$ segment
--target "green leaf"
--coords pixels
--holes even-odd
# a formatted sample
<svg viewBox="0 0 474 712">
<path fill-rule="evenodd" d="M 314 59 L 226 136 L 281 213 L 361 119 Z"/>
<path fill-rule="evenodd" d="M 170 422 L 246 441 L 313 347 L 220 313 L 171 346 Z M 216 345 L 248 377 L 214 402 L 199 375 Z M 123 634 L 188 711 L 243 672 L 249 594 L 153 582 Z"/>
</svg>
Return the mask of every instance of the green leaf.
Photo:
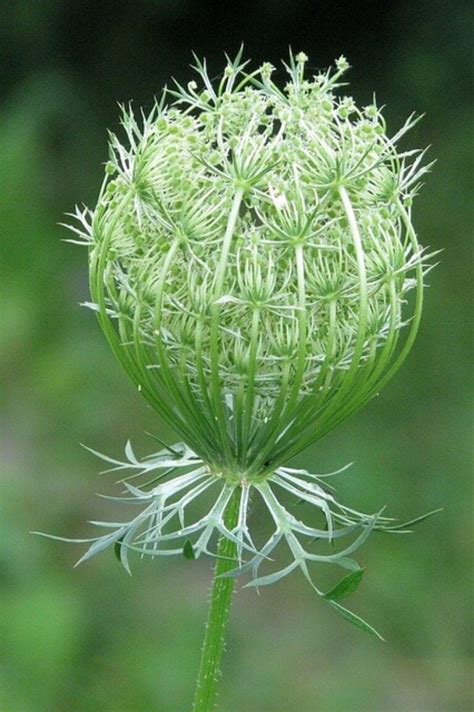
<svg viewBox="0 0 474 712">
<path fill-rule="evenodd" d="M 364 569 L 359 569 L 351 573 L 342 579 L 328 592 L 323 597 L 332 601 L 342 599 L 356 591 L 362 579 L 364 573 Z"/>
<path fill-rule="evenodd" d="M 115 542 L 114 547 L 114 554 L 117 559 L 121 565 L 123 565 L 121 557 L 121 550 L 122 542 L 124 538 L 124 536 L 122 536 Z"/>
<path fill-rule="evenodd" d="M 330 600 L 329 602 L 332 607 L 345 619 L 358 628 L 376 637 L 385 642 L 383 638 L 378 631 L 363 619 L 347 609 L 340 604 L 335 601 Z"/>
<path fill-rule="evenodd" d="M 184 544 L 183 549 L 183 556 L 188 560 L 195 560 L 195 554 L 192 543 L 189 539 L 187 539 Z"/>
</svg>

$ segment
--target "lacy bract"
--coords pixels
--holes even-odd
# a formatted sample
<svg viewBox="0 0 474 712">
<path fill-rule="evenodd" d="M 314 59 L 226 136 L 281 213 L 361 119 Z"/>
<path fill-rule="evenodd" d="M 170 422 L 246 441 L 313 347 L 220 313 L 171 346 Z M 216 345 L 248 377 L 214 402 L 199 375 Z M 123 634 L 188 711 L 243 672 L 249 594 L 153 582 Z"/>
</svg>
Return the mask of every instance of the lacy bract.
<svg viewBox="0 0 474 712">
<path fill-rule="evenodd" d="M 276 582 L 298 567 L 316 592 L 353 623 L 374 634 L 380 635 L 368 624 L 338 602 L 356 589 L 364 572 L 352 556 L 372 531 L 404 534 L 410 532 L 410 527 L 431 516 L 433 512 L 401 524 L 379 512 L 372 515 L 360 513 L 337 502 L 327 479 L 346 470 L 349 466 L 328 474 L 314 475 L 303 469 L 280 467 L 267 477 L 249 481 L 244 478 L 230 478 L 221 473 L 213 472 L 183 443 L 168 447 L 141 460 L 136 457 L 131 445 L 127 443 L 124 462 L 93 451 L 112 466 L 106 472 L 131 470 L 133 474 L 118 481 L 126 487 L 120 497 L 105 496 L 111 500 L 139 505 L 140 513 L 126 522 L 92 521 L 92 525 L 112 531 L 89 539 L 68 539 L 47 535 L 52 538 L 79 543 L 88 543 L 89 547 L 76 565 L 112 546 L 125 569 L 130 573 L 129 552 L 138 552 L 141 556 L 153 557 L 183 555 L 189 559 L 199 558 L 202 554 L 216 556 L 217 536 L 224 536 L 235 544 L 235 568 L 225 576 L 250 575 L 248 586 L 263 586 Z M 308 566 L 316 562 L 336 565 L 351 572 L 329 592 L 323 592 L 315 583 Z M 260 520 L 267 518 L 267 527 L 258 526 L 260 538 L 263 530 L 268 529 L 263 541 L 255 542 L 251 532 L 249 513 L 251 505 L 256 507 Z M 238 513 L 233 522 L 229 523 L 226 511 L 234 498 Z M 283 547 L 279 544 L 286 545 L 287 564 L 281 568 L 276 567 L 275 558 L 281 559 Z M 129 481 L 138 478 L 144 481 L 139 488 Z M 262 565 L 270 572 L 260 576 Z M 320 524 L 314 524 L 319 515 Z M 295 504 L 299 505 L 295 515 Z"/>
</svg>

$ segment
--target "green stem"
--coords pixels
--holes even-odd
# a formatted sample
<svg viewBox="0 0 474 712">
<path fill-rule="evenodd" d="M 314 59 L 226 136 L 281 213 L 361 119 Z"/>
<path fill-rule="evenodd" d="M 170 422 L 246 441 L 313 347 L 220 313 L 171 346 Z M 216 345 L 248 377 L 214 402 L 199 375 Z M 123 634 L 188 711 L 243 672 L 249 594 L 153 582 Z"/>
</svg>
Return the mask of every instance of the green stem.
<svg viewBox="0 0 474 712">
<path fill-rule="evenodd" d="M 235 577 L 221 578 L 219 577 L 236 566 L 236 545 L 221 534 L 219 542 L 210 604 L 204 639 L 193 707 L 193 712 L 209 712 L 214 708 L 221 661 L 224 650 L 225 634 L 229 618 L 232 598 L 235 582 Z M 236 490 L 225 516 L 226 527 L 231 529 L 237 525 L 240 500 L 240 492 Z"/>
</svg>

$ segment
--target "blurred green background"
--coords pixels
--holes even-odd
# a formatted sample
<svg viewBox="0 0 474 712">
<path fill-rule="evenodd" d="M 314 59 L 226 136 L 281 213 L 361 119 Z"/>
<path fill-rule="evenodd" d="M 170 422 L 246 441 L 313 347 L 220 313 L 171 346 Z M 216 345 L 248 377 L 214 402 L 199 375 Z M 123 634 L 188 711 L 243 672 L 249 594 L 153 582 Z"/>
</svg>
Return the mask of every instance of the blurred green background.
<svg viewBox="0 0 474 712">
<path fill-rule="evenodd" d="M 472 497 L 471 348 L 472 291 L 468 266 L 472 256 L 472 94 L 472 15 L 468 3 L 435 1 L 338 3 L 297 0 L 210 3 L 181 0 L 135 1 L 12 0 L 2 3 L 0 34 L 0 197 L 2 429 L 2 476 L 0 562 L 1 712 L 183 712 L 189 709 L 206 612 L 210 574 L 209 561 L 137 562 L 130 579 L 109 552 L 73 570 L 80 549 L 30 536 L 32 528 L 77 537 L 88 535 L 87 519 L 109 518 L 110 504 L 92 494 L 111 491 L 113 478 L 97 476 L 100 465 L 78 442 L 118 455 L 129 436 L 144 455 L 152 446 L 145 430 L 173 439 L 140 398 L 114 360 L 91 312 L 77 306 L 88 297 L 85 250 L 60 241 L 69 235 L 57 224 L 76 202 L 94 203 L 107 154 L 106 128 L 117 129 L 117 100 L 147 107 L 171 75 L 186 81 L 192 50 L 209 58 L 212 74 L 222 70 L 222 51 L 234 53 L 244 39 L 248 56 L 277 64 L 291 46 L 306 51 L 314 68 L 325 67 L 343 52 L 351 63 L 351 93 L 366 104 L 375 90 L 393 132 L 413 109 L 428 114 L 410 138 L 410 146 L 432 144 L 431 155 L 439 160 L 415 207 L 415 219 L 423 243 L 444 250 L 439 267 L 431 273 L 421 333 L 409 361 L 382 396 L 296 461 L 323 473 L 354 459 L 355 464 L 337 485 L 342 500 L 369 512 L 388 502 L 389 513 L 408 518 L 443 505 L 446 510 L 406 538 L 372 536 L 358 557 L 368 574 L 351 606 L 385 633 L 385 645 L 348 626 L 316 598 L 297 574 L 257 595 L 252 589 L 239 590 L 235 599 L 218 712 L 468 712 L 474 709 L 472 682 Z"/>
</svg>

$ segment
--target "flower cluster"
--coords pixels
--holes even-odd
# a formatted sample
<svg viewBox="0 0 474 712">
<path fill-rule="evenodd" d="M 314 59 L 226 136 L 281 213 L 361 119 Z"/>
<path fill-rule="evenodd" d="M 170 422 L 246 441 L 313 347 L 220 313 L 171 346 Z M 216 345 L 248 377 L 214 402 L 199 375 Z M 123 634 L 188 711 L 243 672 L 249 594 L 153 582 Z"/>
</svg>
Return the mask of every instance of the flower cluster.
<svg viewBox="0 0 474 712">
<path fill-rule="evenodd" d="M 397 141 L 418 120 L 412 116 L 393 138 L 386 137 L 384 119 L 375 104 L 359 110 L 351 98 L 334 95 L 347 62 L 340 57 L 336 70 L 305 79 L 305 56 L 301 53 L 287 65 L 290 80 L 282 92 L 272 80 L 268 64 L 249 75 L 238 58 L 228 64 L 218 88 L 212 87 L 203 64 L 197 66 L 201 81 L 163 94 L 176 99 L 170 107 L 163 101 L 139 124 L 131 111 L 123 111 L 126 146 L 112 135 L 106 179 L 95 212 L 79 211 L 81 237 L 90 245 L 91 291 L 105 331 L 122 363 L 154 407 L 207 462 L 259 474 L 264 466 L 270 469 L 314 441 L 378 392 L 406 355 L 419 321 L 425 254 L 418 244 L 410 219 L 410 205 L 426 166 L 421 166 L 422 151 L 398 151 Z M 418 292 L 406 349 L 397 351 L 400 330 L 409 318 L 402 315 L 408 292 L 415 287 Z"/>
<path fill-rule="evenodd" d="M 254 584 L 270 582 L 299 565 L 306 576 L 308 561 L 329 560 L 354 569 L 349 555 L 374 527 L 390 528 L 383 516 L 368 517 L 338 505 L 321 479 L 283 464 L 367 403 L 398 370 L 413 343 L 420 320 L 426 255 L 418 243 L 411 219 L 411 203 L 429 166 L 422 164 L 424 152 L 399 150 L 398 142 L 418 119 L 412 115 L 394 136 L 388 137 L 383 116 L 375 103 L 359 109 L 351 97 L 337 95 L 341 77 L 349 65 L 343 56 L 337 61 L 335 70 L 308 76 L 306 54 L 290 55 L 284 89 L 272 80 L 274 69 L 268 62 L 250 73 L 240 54 L 228 63 L 219 82 L 210 82 L 204 62 L 196 61 L 197 80 L 165 92 L 150 114 L 137 119 L 131 109 L 122 111 L 125 144 L 112 134 L 105 179 L 95 211 L 76 210 L 78 241 L 89 245 L 92 304 L 113 350 L 146 399 L 187 444 L 139 462 L 128 448 L 129 460 L 116 466 L 138 468 L 140 473 L 163 468 L 165 481 L 148 490 L 127 485 L 128 495 L 146 505 L 139 517 L 92 544 L 91 553 L 119 541 L 125 566 L 127 547 L 156 555 L 184 551 L 165 547 L 167 542 L 186 539 L 188 554 L 206 553 L 215 530 L 236 542 L 240 570 L 254 570 Z M 248 530 L 247 508 L 251 491 L 258 492 L 275 525 L 268 543 L 256 547 Z M 316 528 L 295 518 L 276 497 L 275 488 L 305 501 L 324 513 L 325 528 Z M 283 538 L 293 556 L 289 566 L 270 577 L 257 577 L 257 569 Z M 359 529 L 361 533 L 343 551 L 325 556 L 305 550 L 299 538 L 334 541 Z M 186 524 L 184 510 L 212 487 L 219 492 L 210 511 Z M 240 500 L 237 520 L 227 526 L 224 512 L 237 490 Z M 247 565 L 242 564 L 243 551 L 252 555 Z M 186 474 L 170 477 L 181 466 Z"/>
</svg>

